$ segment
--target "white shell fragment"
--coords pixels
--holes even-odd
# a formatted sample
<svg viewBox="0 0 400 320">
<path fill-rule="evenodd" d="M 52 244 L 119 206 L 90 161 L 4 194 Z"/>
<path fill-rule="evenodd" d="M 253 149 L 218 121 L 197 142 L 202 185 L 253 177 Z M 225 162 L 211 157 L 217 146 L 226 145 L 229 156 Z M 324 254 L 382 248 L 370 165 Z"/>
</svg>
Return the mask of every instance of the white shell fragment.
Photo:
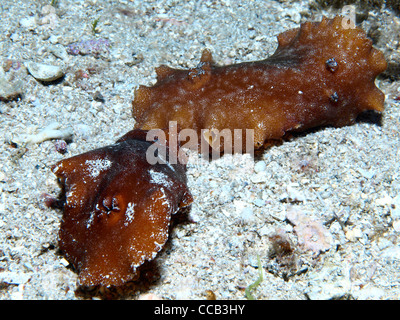
<svg viewBox="0 0 400 320">
<path fill-rule="evenodd" d="M 73 132 L 72 128 L 69 128 L 61 129 L 61 124 L 56 122 L 54 122 L 49 125 L 38 133 L 34 135 L 29 135 L 26 140 L 27 143 L 40 143 L 47 140 L 56 139 L 60 139 L 67 140 L 71 138 L 73 134 Z"/>
<path fill-rule="evenodd" d="M 63 128 L 61 124 L 57 122 L 53 122 L 35 134 L 28 134 L 24 133 L 19 136 L 11 138 L 11 140 L 16 143 L 23 144 L 37 144 L 49 140 L 53 139 L 70 140 L 73 135 L 73 130 L 71 127 Z"/>
<path fill-rule="evenodd" d="M 49 47 L 48 50 L 50 52 L 56 57 L 63 60 L 68 60 L 69 57 L 67 52 L 64 46 L 60 44 L 56 44 Z"/>
<path fill-rule="evenodd" d="M 32 276 L 32 273 L 15 272 L 9 271 L 5 271 L 7 272 L 1 272 L 0 275 L 0 282 L 10 284 L 18 285 L 27 283 Z"/>
<path fill-rule="evenodd" d="M 31 61 L 28 62 L 24 64 L 27 68 L 30 74 L 37 80 L 47 82 L 56 80 L 62 77 L 65 73 L 65 72 L 62 67 L 58 66 L 44 64 Z"/>
</svg>

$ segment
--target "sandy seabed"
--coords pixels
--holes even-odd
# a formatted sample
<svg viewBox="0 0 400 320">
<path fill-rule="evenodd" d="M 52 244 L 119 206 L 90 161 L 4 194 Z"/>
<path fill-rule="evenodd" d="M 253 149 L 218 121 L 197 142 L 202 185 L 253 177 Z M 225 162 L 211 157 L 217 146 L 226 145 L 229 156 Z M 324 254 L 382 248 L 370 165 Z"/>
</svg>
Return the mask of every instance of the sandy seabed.
<svg viewBox="0 0 400 320">
<path fill-rule="evenodd" d="M 43 194 L 57 196 L 60 190 L 50 167 L 61 159 L 110 144 L 132 128 L 131 105 L 135 88 L 140 84 L 149 85 L 155 82 L 154 67 L 164 64 L 177 68 L 193 67 L 197 64 L 204 48 L 210 48 L 217 63 L 225 64 L 264 59 L 276 49 L 276 35 L 307 20 L 320 20 L 323 15 L 332 17 L 339 11 L 310 7 L 311 1 L 99 1 L 58 0 L 53 8 L 48 1 L 18 1 L 3 0 L 0 5 L 0 79 L 0 90 L 14 90 L 22 97 L 0 103 L 0 299 L 80 299 L 93 296 L 120 297 L 131 299 L 155 297 L 166 299 L 204 299 L 212 293 L 219 299 L 246 299 L 245 289 L 259 277 L 258 256 L 263 267 L 264 279 L 251 293 L 255 299 L 322 299 L 343 298 L 366 299 L 400 299 L 400 245 L 398 239 L 400 228 L 400 143 L 399 78 L 397 74 L 382 75 L 376 82 L 387 98 L 381 121 L 365 117 L 352 126 L 318 130 L 297 136 L 281 145 L 270 148 L 255 162 L 246 155 L 225 156 L 212 162 L 203 161 L 197 154 L 191 154 L 187 174 L 194 201 L 189 215 L 192 223 L 177 224 L 172 230 L 168 244 L 153 263 L 148 279 L 119 290 L 83 292 L 76 287 L 77 276 L 58 250 L 58 231 L 62 213 L 44 206 Z M 372 10 L 361 26 L 369 32 L 392 66 L 398 61 L 400 18 L 388 9 Z M 47 84 L 35 79 L 26 69 L 28 61 L 57 66 L 66 74 L 62 79 Z M 89 39 L 107 39 L 111 47 L 100 47 L 86 55 L 72 55 L 67 52 L 68 44 Z M 284 237 L 291 243 L 292 253 L 283 257 L 279 255 L 278 237 Z M 73 137 L 64 155 L 58 152 L 54 140 Z M 42 130 L 50 127 L 56 130 L 56 138 L 42 141 Z M 314 238 L 309 240 L 306 232 L 311 232 Z M 94 33 L 93 23 L 99 19 Z"/>
</svg>

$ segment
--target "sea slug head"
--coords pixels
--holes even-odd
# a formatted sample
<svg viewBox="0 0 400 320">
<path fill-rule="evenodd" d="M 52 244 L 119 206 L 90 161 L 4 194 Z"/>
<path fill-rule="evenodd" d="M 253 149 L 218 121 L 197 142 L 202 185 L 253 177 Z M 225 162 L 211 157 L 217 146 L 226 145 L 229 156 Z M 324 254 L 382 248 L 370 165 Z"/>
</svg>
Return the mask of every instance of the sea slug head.
<svg viewBox="0 0 400 320">
<path fill-rule="evenodd" d="M 383 111 L 384 107 L 384 94 L 375 86 L 375 78 L 387 68 L 387 63 L 382 52 L 372 47 L 372 41 L 361 28 L 357 27 L 350 28 L 343 17 L 338 16 L 333 19 L 323 18 L 321 22 L 306 22 L 297 29 L 288 30 L 278 36 L 279 47 L 274 55 L 276 59 L 282 60 L 286 59 L 297 61 L 301 69 L 307 76 L 303 81 L 315 87 L 315 93 L 321 95 L 318 110 L 327 120 L 327 124 L 338 126 L 351 124 L 361 112 L 368 110 Z M 314 96 L 309 98 L 316 100 Z"/>
</svg>

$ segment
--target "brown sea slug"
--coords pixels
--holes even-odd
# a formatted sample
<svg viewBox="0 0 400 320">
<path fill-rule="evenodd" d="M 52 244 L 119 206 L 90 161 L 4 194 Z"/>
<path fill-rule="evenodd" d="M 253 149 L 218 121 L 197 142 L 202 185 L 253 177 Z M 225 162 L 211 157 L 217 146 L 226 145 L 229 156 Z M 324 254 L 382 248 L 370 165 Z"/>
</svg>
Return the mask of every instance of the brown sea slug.
<svg viewBox="0 0 400 320">
<path fill-rule="evenodd" d="M 133 105 L 133 115 L 136 120 L 135 128 L 145 129 L 168 128 L 170 121 L 176 121 L 179 129 L 189 128 L 197 130 L 198 138 L 202 137 L 202 130 L 206 129 L 218 132 L 228 128 L 232 132 L 236 129 L 254 129 L 254 148 L 258 149 L 284 137 L 286 133 L 327 125 L 340 126 L 351 124 L 361 112 L 368 110 L 382 111 L 384 107 L 384 95 L 375 85 L 375 78 L 386 69 L 387 64 L 382 53 L 372 47 L 372 43 L 363 30 L 357 27 L 352 29 L 342 25 L 343 17 L 331 19 L 323 18 L 321 22 L 305 22 L 299 28 L 286 31 L 278 36 L 278 47 L 274 54 L 265 60 L 222 66 L 214 65 L 210 52 L 205 50 L 197 67 L 187 70 L 177 70 L 163 65 L 156 68 L 157 82 L 153 87 L 141 86 L 136 90 Z"/>
</svg>

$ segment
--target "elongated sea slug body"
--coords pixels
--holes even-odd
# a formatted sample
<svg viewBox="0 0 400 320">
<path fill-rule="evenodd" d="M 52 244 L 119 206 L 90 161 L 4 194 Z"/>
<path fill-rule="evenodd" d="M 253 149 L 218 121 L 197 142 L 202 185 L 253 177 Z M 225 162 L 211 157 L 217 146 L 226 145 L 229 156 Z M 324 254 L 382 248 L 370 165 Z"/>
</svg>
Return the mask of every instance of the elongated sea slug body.
<svg viewBox="0 0 400 320">
<path fill-rule="evenodd" d="M 167 241 L 171 216 L 181 208 L 187 206 L 193 201 L 186 184 L 185 166 L 179 164 L 173 165 L 167 162 L 150 165 L 146 158 L 146 151 L 153 143 L 146 141 L 146 132 L 134 129 L 112 145 L 98 149 L 60 161 L 52 168 L 62 185 L 63 217 L 59 234 L 60 239 L 59 244 L 67 259 L 79 271 L 79 283 L 84 286 L 103 285 L 120 285 L 133 278 L 137 268 L 146 261 L 153 259 Z"/>
<path fill-rule="evenodd" d="M 385 70 L 387 65 L 382 53 L 372 47 L 372 42 L 360 28 L 345 28 L 342 24 L 342 16 L 331 19 L 323 18 L 321 22 L 306 22 L 296 29 L 288 30 L 278 36 L 278 47 L 275 53 L 265 60 L 224 66 L 218 66 L 213 63 L 210 52 L 205 50 L 197 67 L 187 70 L 178 70 L 163 66 L 156 68 L 157 82 L 153 87 L 140 86 L 136 91 L 133 103 L 133 115 L 137 120 L 135 128 L 148 130 L 158 128 L 168 128 L 169 121 L 176 121 L 179 128 L 194 128 L 200 138 L 202 129 L 217 130 L 254 129 L 254 147 L 258 149 L 276 140 L 280 140 L 287 132 L 305 130 L 313 127 L 330 125 L 339 126 L 351 124 L 362 111 L 369 110 L 384 111 L 384 95 L 375 85 L 375 77 Z"/>
</svg>

